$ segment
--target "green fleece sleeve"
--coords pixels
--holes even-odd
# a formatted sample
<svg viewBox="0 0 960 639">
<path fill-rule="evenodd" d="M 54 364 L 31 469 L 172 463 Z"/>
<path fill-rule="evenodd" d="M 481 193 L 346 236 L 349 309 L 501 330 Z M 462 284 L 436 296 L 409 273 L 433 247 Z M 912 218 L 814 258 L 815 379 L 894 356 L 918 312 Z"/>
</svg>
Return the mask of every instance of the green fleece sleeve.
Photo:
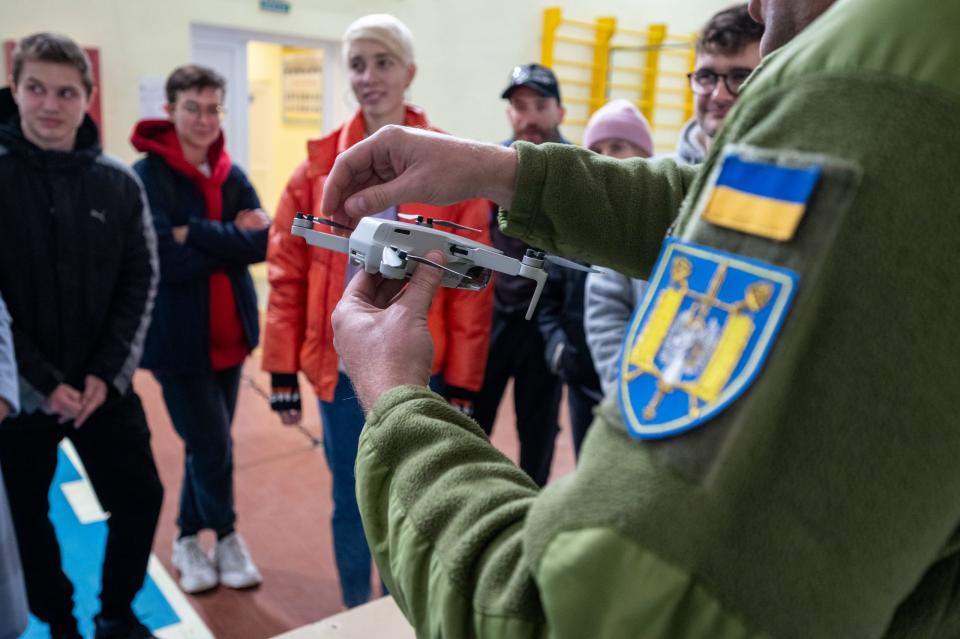
<svg viewBox="0 0 960 639">
<path fill-rule="evenodd" d="M 500 212 L 500 226 L 505 233 L 549 252 L 603 266 L 636 277 L 647 277 L 658 254 L 665 235 L 699 172 L 697 167 L 683 166 L 670 159 L 652 160 L 641 159 L 615 160 L 572 145 L 553 144 L 535 145 L 517 141 L 518 170 L 513 203 L 509 212 Z"/>
<path fill-rule="evenodd" d="M 441 397 L 422 387 L 402 386 L 383 394 L 371 411 L 361 439 L 357 461 L 357 493 L 367 537 L 383 580 L 420 637 L 512 639 L 518 638 L 599 639 L 638 636 L 637 619 L 642 620 L 642 636 L 654 639 L 682 636 L 716 639 L 742 639 L 755 636 L 688 574 L 611 529 L 587 529 L 558 535 L 536 567 L 530 564 L 529 542 L 538 533 L 527 529 L 527 514 L 539 492 L 531 480 L 491 445 L 476 423 L 450 407 Z"/>
<path fill-rule="evenodd" d="M 422 387 L 402 386 L 383 394 L 371 411 L 360 442 L 356 468 L 358 500 L 368 540 L 383 580 L 420 637 L 546 637 L 545 624 L 536 588 L 523 552 L 522 533 L 526 512 L 537 494 L 535 483 L 491 445 L 477 424 L 454 409 L 438 395 Z"/>
</svg>

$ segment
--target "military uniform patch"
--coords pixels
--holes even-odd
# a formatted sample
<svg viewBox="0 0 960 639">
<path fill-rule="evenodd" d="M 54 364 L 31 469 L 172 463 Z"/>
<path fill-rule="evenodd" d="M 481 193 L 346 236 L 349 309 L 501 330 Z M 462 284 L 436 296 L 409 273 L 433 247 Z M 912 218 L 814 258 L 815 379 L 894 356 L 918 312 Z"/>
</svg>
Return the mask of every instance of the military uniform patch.
<svg viewBox="0 0 960 639">
<path fill-rule="evenodd" d="M 755 378 L 775 338 L 792 299 L 799 277 L 792 271 L 722 251 L 672 238 L 667 240 L 652 274 L 649 289 L 625 336 L 619 375 L 620 404 L 628 430 L 635 438 L 648 439 L 668 437 L 703 424 L 737 398 Z"/>
<path fill-rule="evenodd" d="M 704 220 L 726 228 L 779 241 L 792 240 L 806 211 L 807 205 L 821 177 L 822 168 L 817 164 L 804 167 L 791 167 L 745 159 L 734 153 L 728 153 L 722 158 L 722 163 L 702 216 Z"/>
</svg>

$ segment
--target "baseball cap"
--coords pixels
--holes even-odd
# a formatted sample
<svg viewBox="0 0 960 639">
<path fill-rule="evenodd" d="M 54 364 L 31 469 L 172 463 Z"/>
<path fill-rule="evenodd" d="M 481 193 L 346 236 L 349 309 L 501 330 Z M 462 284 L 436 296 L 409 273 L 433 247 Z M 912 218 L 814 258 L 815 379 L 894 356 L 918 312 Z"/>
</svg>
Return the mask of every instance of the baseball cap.
<svg viewBox="0 0 960 639">
<path fill-rule="evenodd" d="M 510 95 L 519 87 L 528 87 L 544 97 L 552 97 L 561 103 L 560 88 L 552 69 L 537 63 L 530 63 L 517 66 L 512 70 L 507 86 L 501 94 L 502 99 L 509 99 Z"/>
</svg>

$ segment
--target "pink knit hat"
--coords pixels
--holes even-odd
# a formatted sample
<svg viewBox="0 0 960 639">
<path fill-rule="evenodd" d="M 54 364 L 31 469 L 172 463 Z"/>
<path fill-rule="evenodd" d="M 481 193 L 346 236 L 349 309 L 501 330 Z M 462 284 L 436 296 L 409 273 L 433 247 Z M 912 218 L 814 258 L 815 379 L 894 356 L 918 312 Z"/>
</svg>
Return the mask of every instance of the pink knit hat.
<svg viewBox="0 0 960 639">
<path fill-rule="evenodd" d="M 617 99 L 608 103 L 596 111 L 589 119 L 584 134 L 584 146 L 588 148 L 597 142 L 607 139 L 622 139 L 630 142 L 637 146 L 648 156 L 652 156 L 654 147 L 651 128 L 646 119 L 634 104 L 624 99 Z"/>
</svg>

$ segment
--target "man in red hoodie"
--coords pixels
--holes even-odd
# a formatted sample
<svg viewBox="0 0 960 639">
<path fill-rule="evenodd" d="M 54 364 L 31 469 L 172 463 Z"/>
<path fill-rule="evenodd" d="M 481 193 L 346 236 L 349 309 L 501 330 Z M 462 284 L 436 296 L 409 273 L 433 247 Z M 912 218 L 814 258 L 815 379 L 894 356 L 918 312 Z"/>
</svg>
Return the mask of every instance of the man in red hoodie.
<svg viewBox="0 0 960 639">
<path fill-rule="evenodd" d="M 231 428 L 243 362 L 259 341 L 259 329 L 255 290 L 247 266 L 265 259 L 269 218 L 261 208 L 257 194 L 240 168 L 232 163 L 226 151 L 220 124 L 225 82 L 214 70 L 189 64 L 173 70 L 166 83 L 168 120 L 143 120 L 137 124 L 130 142 L 148 155 L 133 166 L 144 184 L 157 234 L 161 275 L 155 308 L 141 366 L 151 370 L 161 386 L 170 417 L 186 448 L 178 524 L 181 533 L 174 543 L 173 564 L 181 571 L 180 585 L 188 594 L 206 590 L 221 584 L 239 589 L 258 585 L 262 579 L 235 527 Z M 201 548 L 197 534 L 206 528 L 216 532 L 218 540 L 212 557 Z"/>
</svg>

